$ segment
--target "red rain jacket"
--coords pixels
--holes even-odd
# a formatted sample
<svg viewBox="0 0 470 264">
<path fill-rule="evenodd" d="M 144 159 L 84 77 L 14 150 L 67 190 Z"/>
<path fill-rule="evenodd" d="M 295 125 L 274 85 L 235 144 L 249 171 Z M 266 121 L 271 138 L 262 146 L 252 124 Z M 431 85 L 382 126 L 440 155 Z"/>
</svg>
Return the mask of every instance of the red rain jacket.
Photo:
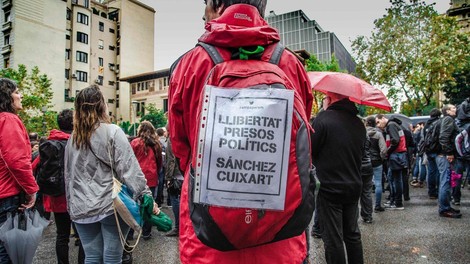
<svg viewBox="0 0 470 264">
<path fill-rule="evenodd" d="M 23 190 L 28 194 L 35 194 L 39 189 L 32 173 L 31 160 L 31 147 L 28 135 L 23 124 L 17 115 L 7 112 L 1 112 L 0 115 L 0 199 L 2 199 L 17 195 Z"/>
<path fill-rule="evenodd" d="M 188 176 L 191 160 L 194 165 L 195 159 L 198 121 L 197 117 L 199 100 L 204 84 L 206 76 L 214 65 L 211 59 L 204 49 L 198 46 L 193 49 L 183 56 L 171 77 L 169 97 L 169 124 L 170 138 L 175 156 L 180 159 L 180 168 L 186 172 L 181 196 L 180 213 L 180 256 L 182 263 L 222 263 L 226 264 L 239 263 L 301 263 L 306 257 L 307 250 L 306 238 L 304 234 L 296 237 L 261 246 L 235 251 L 223 252 L 207 247 L 196 236 L 189 216 L 188 199 Z M 268 25 L 266 21 L 262 19 L 255 7 L 244 4 L 238 4 L 228 7 L 220 17 L 209 22 L 206 26 L 206 31 L 199 40 L 217 47 L 265 46 L 279 42 L 280 38 L 276 30 Z M 310 83 L 303 66 L 292 53 L 285 51 L 282 56 L 279 64 L 293 83 L 304 103 L 306 115 L 310 118 L 312 103 L 312 97 Z M 224 49 L 218 49 L 222 56 L 226 59 L 230 58 L 230 52 Z M 262 60 L 268 60 L 272 52 L 271 46 L 264 53 Z"/>
<path fill-rule="evenodd" d="M 136 138 L 131 142 L 131 146 L 136 157 L 138 161 L 142 171 L 144 174 L 147 181 L 147 185 L 150 187 L 156 187 L 158 184 L 158 172 L 161 166 L 157 165 L 157 159 L 155 153 L 151 147 L 146 147 L 144 141 L 140 138 Z"/>
</svg>

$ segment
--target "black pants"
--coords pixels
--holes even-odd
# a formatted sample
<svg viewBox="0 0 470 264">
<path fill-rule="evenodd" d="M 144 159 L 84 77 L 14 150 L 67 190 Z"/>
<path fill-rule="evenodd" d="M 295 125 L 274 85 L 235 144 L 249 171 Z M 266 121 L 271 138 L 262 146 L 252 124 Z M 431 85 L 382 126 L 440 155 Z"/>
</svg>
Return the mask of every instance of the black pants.
<svg viewBox="0 0 470 264">
<path fill-rule="evenodd" d="M 62 213 L 54 213 L 54 217 L 56 226 L 56 253 L 57 259 L 59 264 L 69 264 L 69 245 L 71 226 L 72 223 L 69 214 L 66 212 Z M 78 263 L 80 264 L 84 264 L 85 256 L 84 251 L 81 242 L 79 246 Z M 74 260 L 72 263 L 76 263 Z"/>
<path fill-rule="evenodd" d="M 318 208 L 319 212 L 320 227 L 322 231 L 322 237 L 324 244 L 326 261 L 330 264 L 341 264 L 345 263 L 354 264 L 360 264 L 364 263 L 361 236 L 358 224 L 358 202 L 343 201 L 345 203 L 338 203 L 327 200 L 320 191 L 317 197 Z M 344 248 L 346 245 L 347 259 L 347 263 Z"/>
</svg>

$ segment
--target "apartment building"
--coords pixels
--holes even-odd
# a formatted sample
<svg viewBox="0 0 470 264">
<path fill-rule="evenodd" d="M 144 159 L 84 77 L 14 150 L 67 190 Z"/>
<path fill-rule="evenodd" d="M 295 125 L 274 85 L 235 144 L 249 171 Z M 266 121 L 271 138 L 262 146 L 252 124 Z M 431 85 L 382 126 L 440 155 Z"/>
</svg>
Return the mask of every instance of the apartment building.
<svg viewBox="0 0 470 264">
<path fill-rule="evenodd" d="M 132 115 L 134 120 L 139 120 L 141 116 L 145 115 L 145 107 L 150 104 L 154 104 L 157 109 L 162 109 L 164 113 L 168 111 L 168 95 L 169 81 L 170 69 L 162 69 L 164 70 L 155 71 L 122 78 L 121 81 L 129 83 L 131 90 Z"/>
<path fill-rule="evenodd" d="M 451 6 L 447 11 L 447 15 L 457 17 L 458 22 L 460 23 L 462 27 L 462 31 L 465 32 L 470 33 L 470 0 L 451 0 Z"/>
<path fill-rule="evenodd" d="M 271 11 L 266 17 L 267 22 L 278 30 L 281 37 L 281 41 L 284 45 L 292 50 L 306 50 L 308 53 L 313 54 L 321 61 L 325 62 L 329 62 L 334 54 L 339 63 L 341 69 L 346 70 L 351 73 L 355 72 L 356 65 L 348 51 L 345 48 L 334 33 L 323 30 L 315 20 L 310 20 L 302 10 L 298 10 L 292 12 L 276 15 L 274 11 Z"/>
<path fill-rule="evenodd" d="M 51 79 L 54 96 L 52 100 L 53 110 L 58 111 L 65 108 L 72 108 L 75 95 L 82 89 L 92 84 L 97 84 L 102 90 L 109 107 L 109 114 L 113 121 L 130 121 L 131 115 L 130 84 L 119 79 L 123 76 L 129 76 L 144 72 L 152 71 L 154 66 L 154 9 L 136 0 L 102 0 L 98 1 L 88 0 L 1 0 L 2 10 L 0 21 L 2 28 L 0 35 L 0 67 L 16 67 L 20 64 L 26 65 L 29 69 L 36 66 Z"/>
</svg>

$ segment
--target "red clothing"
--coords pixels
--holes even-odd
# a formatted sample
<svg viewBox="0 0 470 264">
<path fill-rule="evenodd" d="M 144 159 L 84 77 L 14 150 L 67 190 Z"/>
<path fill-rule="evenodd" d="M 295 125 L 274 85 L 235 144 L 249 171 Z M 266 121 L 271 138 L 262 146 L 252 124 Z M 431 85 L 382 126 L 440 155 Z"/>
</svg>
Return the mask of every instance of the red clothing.
<svg viewBox="0 0 470 264">
<path fill-rule="evenodd" d="M 169 133 L 175 156 L 180 159 L 180 168 L 186 173 L 181 196 L 180 213 L 180 254 L 182 263 L 259 263 L 301 263 L 306 257 L 306 238 L 304 234 L 300 236 L 261 246 L 236 251 L 222 252 L 205 246 L 196 236 L 189 216 L 188 199 L 188 178 L 190 163 L 195 164 L 196 157 L 197 129 L 199 123 L 198 116 L 198 105 L 206 77 L 214 64 L 209 56 L 202 47 L 196 47 L 183 56 L 171 77 L 169 97 Z M 268 25 L 260 16 L 256 8 L 250 5 L 242 4 L 229 6 L 220 17 L 211 21 L 206 26 L 206 33 L 198 40 L 219 47 L 266 46 L 279 42 L 279 36 L 276 30 Z M 303 66 L 292 53 L 285 51 L 282 55 L 279 66 L 288 76 L 301 97 L 306 107 L 305 111 L 308 118 L 310 118 L 312 103 L 312 97 L 310 83 Z M 272 53 L 273 44 L 266 49 L 261 59 L 267 61 Z M 226 59 L 230 58 L 230 51 L 219 49 L 220 54 Z M 241 17 L 245 19 L 236 19 Z"/>
<path fill-rule="evenodd" d="M 136 138 L 131 142 L 131 146 L 138 161 L 142 171 L 144 174 L 147 181 L 147 185 L 150 187 L 156 187 L 158 184 L 158 172 L 160 168 L 158 169 L 156 156 L 154 150 L 150 147 L 145 145 L 144 141 L 140 138 Z M 158 144 L 158 142 L 155 143 Z"/>
<path fill-rule="evenodd" d="M 23 124 L 17 115 L 7 112 L 1 112 L 0 115 L 0 198 L 1 199 L 17 195 L 23 190 L 28 194 L 35 194 L 39 189 L 32 173 L 31 160 L 31 147 L 28 135 Z"/>
<path fill-rule="evenodd" d="M 64 193 L 63 195 L 57 196 L 56 197 L 47 195 L 43 195 L 43 205 L 46 212 L 51 212 L 62 213 L 67 212 L 67 207 L 66 196 Z M 55 130 L 51 130 L 48 140 L 68 140 L 70 136 L 70 134 L 64 132 L 59 130 L 53 129 Z M 33 162 L 33 171 L 35 171 L 40 160 L 40 159 L 39 155 Z"/>
</svg>

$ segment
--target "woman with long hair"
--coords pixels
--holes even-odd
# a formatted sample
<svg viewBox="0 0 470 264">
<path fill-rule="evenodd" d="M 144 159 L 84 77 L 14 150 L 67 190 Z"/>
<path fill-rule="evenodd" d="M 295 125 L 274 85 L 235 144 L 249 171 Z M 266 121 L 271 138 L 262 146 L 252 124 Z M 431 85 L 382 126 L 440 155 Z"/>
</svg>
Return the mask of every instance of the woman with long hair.
<svg viewBox="0 0 470 264">
<path fill-rule="evenodd" d="M 85 263 L 121 263 L 122 251 L 122 242 L 120 238 L 120 232 L 125 238 L 129 228 L 119 216 L 115 216 L 112 194 L 114 177 L 127 186 L 132 191 L 135 201 L 145 194 L 151 195 L 144 176 L 127 139 L 120 127 L 110 123 L 104 98 L 98 86 L 93 85 L 80 91 L 76 97 L 72 139 L 68 141 L 65 153 L 65 177 L 67 201 L 69 214 L 77 229 L 85 252 Z"/>
<path fill-rule="evenodd" d="M 150 121 L 143 121 L 139 126 L 137 136 L 131 143 L 132 148 L 143 172 L 147 180 L 147 184 L 154 195 L 156 187 L 158 184 L 158 173 L 162 165 L 162 149 L 156 135 L 156 130 Z M 146 240 L 151 238 L 151 233 L 152 225 L 145 221 L 142 232 L 142 237 Z"/>
<path fill-rule="evenodd" d="M 22 96 L 15 82 L 5 78 L 0 78 L 0 226 L 6 221 L 8 212 L 14 212 L 19 209 L 31 208 L 34 204 L 36 199 L 36 194 L 39 189 L 32 173 L 31 160 L 31 148 L 28 134 L 23 123 L 18 116 L 17 112 L 22 109 Z M 12 263 L 11 262 L 2 241 L 0 241 L 0 264 Z M 20 193 L 25 193 L 25 201 L 20 201 Z"/>
</svg>

